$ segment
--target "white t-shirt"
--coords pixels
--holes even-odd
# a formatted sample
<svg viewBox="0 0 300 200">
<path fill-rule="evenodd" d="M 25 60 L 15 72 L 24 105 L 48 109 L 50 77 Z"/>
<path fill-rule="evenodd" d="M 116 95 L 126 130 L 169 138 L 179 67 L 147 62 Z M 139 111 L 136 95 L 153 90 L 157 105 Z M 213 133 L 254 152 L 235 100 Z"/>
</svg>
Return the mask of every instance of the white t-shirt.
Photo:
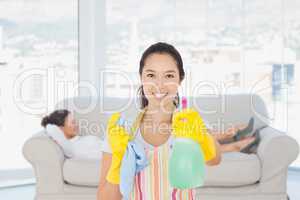
<svg viewBox="0 0 300 200">
<path fill-rule="evenodd" d="M 86 135 L 88 136 L 78 136 L 75 138 L 71 140 L 72 144 L 73 155 L 74 158 L 87 159 L 95 159 L 100 160 L 102 157 L 102 151 L 103 141 L 99 138 L 101 137 L 90 135 Z"/>
<path fill-rule="evenodd" d="M 63 131 L 57 126 L 56 125 L 48 124 L 45 129 L 46 129 L 46 134 L 58 144 L 62 149 L 65 156 L 69 158 L 91 159 L 101 159 L 102 157 L 102 150 L 103 142 L 99 137 L 91 135 L 85 136 L 75 136 L 75 137 L 71 139 L 67 139 L 64 135 Z"/>
</svg>

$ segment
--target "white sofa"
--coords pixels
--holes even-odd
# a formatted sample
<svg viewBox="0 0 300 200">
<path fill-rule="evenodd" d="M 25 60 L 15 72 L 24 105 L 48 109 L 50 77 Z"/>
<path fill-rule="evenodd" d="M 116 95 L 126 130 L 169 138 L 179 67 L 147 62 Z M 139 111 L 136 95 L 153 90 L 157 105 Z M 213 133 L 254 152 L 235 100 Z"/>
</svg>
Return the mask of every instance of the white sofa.
<svg viewBox="0 0 300 200">
<path fill-rule="evenodd" d="M 288 166 L 296 159 L 299 152 L 299 148 L 297 142 L 286 134 L 269 126 L 261 131 L 262 139 L 260 143 L 256 154 L 230 153 L 223 154 L 221 165 L 206 168 L 207 173 L 204 187 L 197 189 L 197 199 L 214 200 L 287 200 L 287 174 Z M 32 165 L 34 169 L 36 178 L 36 200 L 95 200 L 98 182 L 99 180 L 100 160 L 86 160 L 66 159 L 63 154 L 60 147 L 45 135 L 43 129 L 25 142 L 23 149 L 23 153 L 25 157 Z M 231 124 L 246 123 L 252 115 L 255 119 L 255 128 L 269 124 L 267 111 L 264 103 L 259 96 L 253 95 L 240 94 L 240 95 L 211 96 L 206 96 L 194 98 L 191 102 L 193 106 L 197 108 L 205 119 L 212 125 L 221 121 L 227 127 Z M 75 111 L 75 116 L 80 122 L 80 126 L 81 134 L 96 134 L 102 137 L 105 133 L 105 126 L 108 118 L 113 111 L 124 110 L 128 113 L 136 112 L 138 106 L 138 102 L 128 99 L 106 98 L 103 100 L 86 97 L 77 97 L 75 98 L 67 99 L 57 105 L 57 108 L 66 108 Z"/>
</svg>

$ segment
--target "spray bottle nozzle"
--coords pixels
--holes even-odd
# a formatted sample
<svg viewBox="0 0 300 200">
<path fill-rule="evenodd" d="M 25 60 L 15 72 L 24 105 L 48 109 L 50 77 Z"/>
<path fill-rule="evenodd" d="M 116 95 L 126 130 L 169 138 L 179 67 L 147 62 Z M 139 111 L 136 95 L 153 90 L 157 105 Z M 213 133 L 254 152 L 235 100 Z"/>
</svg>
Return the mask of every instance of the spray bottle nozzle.
<svg viewBox="0 0 300 200">
<path fill-rule="evenodd" d="M 182 108 L 182 109 L 186 109 L 187 107 L 187 98 L 186 97 L 182 97 L 182 102 L 181 100 Z"/>
<path fill-rule="evenodd" d="M 120 117 L 117 123 L 119 126 L 125 126 L 125 122 L 124 118 Z"/>
</svg>

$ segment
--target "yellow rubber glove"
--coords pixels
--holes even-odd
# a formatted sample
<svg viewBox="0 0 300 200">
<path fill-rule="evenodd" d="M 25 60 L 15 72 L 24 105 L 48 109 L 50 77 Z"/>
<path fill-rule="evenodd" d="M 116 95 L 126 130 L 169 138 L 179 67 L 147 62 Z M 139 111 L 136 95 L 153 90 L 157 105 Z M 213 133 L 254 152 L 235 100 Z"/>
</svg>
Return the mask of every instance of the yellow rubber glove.
<svg viewBox="0 0 300 200">
<path fill-rule="evenodd" d="M 106 180 L 111 183 L 115 184 L 119 184 L 120 180 L 120 169 L 123 156 L 126 150 L 126 149 L 128 142 L 131 138 L 131 136 L 126 132 L 125 127 L 121 126 L 117 124 L 120 117 L 121 117 L 120 113 L 116 113 L 111 116 L 111 117 L 108 122 L 108 141 L 111 147 L 112 151 L 112 160 L 110 168 L 106 177 Z"/>
<path fill-rule="evenodd" d="M 203 153 L 205 161 L 208 161 L 216 157 L 216 150 L 215 143 L 213 138 L 208 132 L 205 124 L 203 120 L 197 111 L 191 108 L 187 108 L 175 113 L 174 113 L 173 117 L 172 122 L 173 133 L 175 137 L 189 138 L 199 143 Z"/>
</svg>

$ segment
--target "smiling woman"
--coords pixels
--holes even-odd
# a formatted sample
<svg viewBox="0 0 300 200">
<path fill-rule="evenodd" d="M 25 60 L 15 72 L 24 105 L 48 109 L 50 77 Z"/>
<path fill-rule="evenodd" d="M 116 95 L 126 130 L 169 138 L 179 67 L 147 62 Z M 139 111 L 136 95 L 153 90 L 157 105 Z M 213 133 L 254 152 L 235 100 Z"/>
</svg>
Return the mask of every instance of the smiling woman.
<svg viewBox="0 0 300 200">
<path fill-rule="evenodd" d="M 98 199 L 121 199 L 123 194 L 124 199 L 154 199 L 158 200 L 169 199 L 178 199 L 181 195 L 185 196 L 187 200 L 195 198 L 195 193 L 194 188 L 187 188 L 181 190 L 174 188 L 170 185 L 168 176 L 169 160 L 172 150 L 174 136 L 173 121 L 174 113 L 177 113 L 178 99 L 179 99 L 178 88 L 185 76 L 182 59 L 176 48 L 168 43 L 158 42 L 147 48 L 143 54 L 140 62 L 139 73 L 141 81 L 140 94 L 142 111 L 140 120 L 136 121 L 138 129 L 134 136 L 133 141 L 142 146 L 149 161 L 149 165 L 134 177 L 132 177 L 134 183 L 131 188 L 126 186 L 127 190 L 123 190 L 123 185 L 120 181 L 120 177 L 123 173 L 118 170 L 118 166 L 123 162 L 122 157 L 124 148 L 115 145 L 111 138 L 114 134 L 114 128 L 109 128 L 106 144 L 111 145 L 105 145 L 101 168 L 101 172 L 98 190 Z M 219 146 L 212 136 L 205 134 L 206 136 L 211 138 L 210 148 L 215 149 L 213 156 L 205 160 L 207 165 L 216 165 L 220 163 L 221 158 Z M 114 127 L 115 125 L 110 123 L 119 115 L 113 115 L 109 121 L 109 127 Z M 200 119 L 193 117 L 194 121 L 190 121 L 191 125 L 195 123 L 200 124 Z M 194 167 L 199 169 L 203 166 L 198 162 Z M 198 150 L 199 150 L 199 144 L 195 143 Z M 191 115 L 194 113 L 189 113 L 186 115 Z M 123 138 L 118 138 L 119 142 Z M 121 133 L 116 135 L 122 136 Z M 148 156 L 153 154 L 154 156 Z"/>
<path fill-rule="evenodd" d="M 67 85 L 68 82 L 76 85 L 78 81 L 78 0 L 57 1 L 59 0 L 50 1 L 45 0 L 37 1 L 8 0 L 0 0 L 0 63 L 4 64 L 0 66 L 0 159 L 0 175 L 2 170 L 12 170 L 29 169 L 29 164 L 24 159 L 21 150 L 25 140 L 40 129 L 40 118 L 54 108 L 54 105 L 60 100 L 72 95 L 76 95 L 76 91 L 71 93 Z M 21 173 L 8 173 L 15 177 Z"/>
</svg>

